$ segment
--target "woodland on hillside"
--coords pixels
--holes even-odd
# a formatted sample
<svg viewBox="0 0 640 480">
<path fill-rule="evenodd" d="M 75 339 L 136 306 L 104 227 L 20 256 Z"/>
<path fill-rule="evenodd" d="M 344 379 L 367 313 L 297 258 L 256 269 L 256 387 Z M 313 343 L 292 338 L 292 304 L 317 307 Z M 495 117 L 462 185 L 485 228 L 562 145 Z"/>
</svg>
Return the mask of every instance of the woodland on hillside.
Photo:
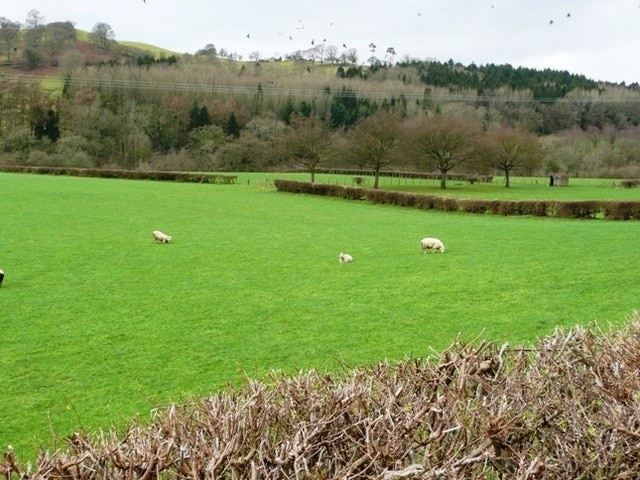
<svg viewBox="0 0 640 480">
<path fill-rule="evenodd" d="M 640 178 L 640 87 L 636 85 L 602 84 L 565 71 L 535 70 L 502 65 L 463 65 L 453 62 L 424 61 L 406 58 L 396 63 L 371 57 L 366 65 L 358 62 L 356 55 L 322 45 L 278 59 L 242 61 L 210 44 L 192 56 L 159 54 L 119 44 L 108 24 L 98 23 L 88 35 L 81 35 L 70 22 L 45 24 L 37 11 L 30 11 L 24 26 L 0 16 L 0 46 L 5 58 L 0 70 L 0 164 L 117 168 L 151 170 L 244 171 L 303 169 L 313 172 L 321 167 L 359 167 L 381 172 L 388 169 L 438 172 L 443 175 L 458 171 L 486 174 L 543 174 L 562 171 L 574 176 Z"/>
</svg>

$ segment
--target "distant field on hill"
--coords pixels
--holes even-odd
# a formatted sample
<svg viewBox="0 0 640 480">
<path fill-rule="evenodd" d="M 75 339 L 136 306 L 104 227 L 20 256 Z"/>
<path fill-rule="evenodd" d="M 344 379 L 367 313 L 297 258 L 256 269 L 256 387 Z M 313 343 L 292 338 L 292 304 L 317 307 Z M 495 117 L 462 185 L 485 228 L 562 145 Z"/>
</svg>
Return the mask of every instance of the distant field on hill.
<svg viewBox="0 0 640 480">
<path fill-rule="evenodd" d="M 141 42 L 127 41 L 121 41 L 117 43 L 122 45 L 139 49 L 145 51 L 149 52 L 153 55 L 158 57 L 162 56 L 181 55 L 181 53 L 172 51 L 159 47 L 149 44 Z"/>
<path fill-rule="evenodd" d="M 581 221 L 455 214 L 399 208 L 327 198 L 276 193 L 269 184 L 276 174 L 239 174 L 238 185 L 214 185 L 8 174 L 0 174 L 3 205 L 0 217 L 0 266 L 7 275 L 0 293 L 0 328 L 9 334 L 0 354 L 0 380 L 4 391 L 0 405 L 0 446 L 13 445 L 21 458 L 33 458 L 38 444 L 52 448 L 51 432 L 64 436 L 79 428 L 93 431 L 126 421 L 136 415 L 144 419 L 153 407 L 214 391 L 248 377 L 260 377 L 273 368 L 292 373 L 300 369 L 334 370 L 382 359 L 394 360 L 447 347 L 458 334 L 470 341 L 478 336 L 499 342 L 526 343 L 559 327 L 597 322 L 621 324 L 637 306 L 640 222 Z M 441 237 L 447 246 L 446 254 L 419 254 L 419 239 L 431 235 Z M 150 235 L 155 228 L 175 236 L 173 245 L 155 244 Z M 356 260 L 347 266 L 337 263 L 340 251 L 352 253 Z"/>
<path fill-rule="evenodd" d="M 153 54 L 158 56 L 163 55 L 179 55 L 183 52 L 174 52 L 164 48 L 142 42 L 126 41 L 122 41 L 118 40 L 118 44 L 125 46 L 132 47 L 142 50 L 147 51 Z M 90 32 L 84 30 L 76 29 L 76 37 L 78 41 L 86 42 L 90 42 Z"/>
</svg>

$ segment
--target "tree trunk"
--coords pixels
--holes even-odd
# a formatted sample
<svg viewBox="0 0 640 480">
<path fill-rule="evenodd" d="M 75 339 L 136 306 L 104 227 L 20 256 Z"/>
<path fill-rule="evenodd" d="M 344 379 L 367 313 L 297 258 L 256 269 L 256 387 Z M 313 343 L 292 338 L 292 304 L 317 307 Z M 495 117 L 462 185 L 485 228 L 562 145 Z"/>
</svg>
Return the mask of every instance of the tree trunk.
<svg viewBox="0 0 640 480">
<path fill-rule="evenodd" d="M 373 187 L 374 189 L 378 189 L 379 185 L 379 172 L 377 171 L 375 171 L 374 179 L 374 183 Z"/>
<path fill-rule="evenodd" d="M 445 172 L 441 172 L 440 184 L 440 188 L 443 189 L 447 189 L 446 180 L 447 182 L 447 173 Z"/>
<path fill-rule="evenodd" d="M 505 170 L 505 188 L 510 188 L 510 174 L 509 170 Z"/>
</svg>

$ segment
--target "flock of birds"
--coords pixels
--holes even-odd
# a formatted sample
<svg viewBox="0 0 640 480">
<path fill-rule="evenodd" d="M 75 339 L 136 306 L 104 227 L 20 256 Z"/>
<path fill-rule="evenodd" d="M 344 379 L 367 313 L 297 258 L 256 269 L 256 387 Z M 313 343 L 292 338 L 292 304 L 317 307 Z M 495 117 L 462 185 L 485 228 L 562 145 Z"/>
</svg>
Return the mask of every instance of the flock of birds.
<svg viewBox="0 0 640 480">
<path fill-rule="evenodd" d="M 305 26 L 302 18 L 298 18 L 297 21 L 298 25 L 296 27 L 296 31 L 301 31 L 305 29 Z M 287 34 L 290 41 L 294 40 L 294 34 Z M 316 41 L 313 37 L 310 42 L 311 45 L 314 46 L 316 45 Z M 275 33 L 279 36 L 284 36 L 285 32 L 279 31 Z M 322 39 L 322 45 L 328 41 L 326 37 Z M 342 47 L 346 49 L 348 48 L 345 42 L 342 42 Z M 247 33 L 245 38 L 250 39 L 251 38 L 251 34 Z M 332 27 L 334 24 L 334 22 L 330 22 L 328 27 Z"/>
<path fill-rule="evenodd" d="M 296 30 L 304 30 L 304 26 L 303 19 L 299 18 L 297 19 L 298 25 L 296 26 Z M 315 39 L 311 39 L 311 45 L 313 46 L 317 45 Z M 288 34 L 289 41 L 294 39 L 293 34 Z M 346 42 L 342 42 L 342 47 L 346 49 L 348 48 Z M 554 25 L 554 19 L 549 19 L 549 25 Z M 286 33 L 282 32 L 276 32 L 278 36 L 282 36 Z M 251 34 L 246 32 L 246 38 L 249 39 L 251 38 Z M 570 18 L 571 14 L 570 12 L 566 14 L 566 18 Z M 322 43 L 326 43 L 327 39 L 323 37 Z M 495 10 L 495 5 L 491 3 L 491 8 Z M 417 12 L 417 16 L 422 16 L 422 12 Z M 329 26 L 333 26 L 334 22 L 330 22 Z M 369 45 L 374 47 L 375 49 L 375 45 L 373 43 Z M 142 1 L 146 4 L 146 0 Z"/>
<path fill-rule="evenodd" d="M 302 17 L 297 19 L 298 25 L 296 26 L 296 30 L 300 31 L 305 29 Z M 317 45 L 315 39 L 311 39 L 310 43 L 313 46 Z M 285 35 L 285 32 L 280 31 L 275 33 L 279 36 Z M 294 35 L 292 34 L 288 34 L 288 39 L 293 41 Z M 549 25 L 554 25 L 555 22 L 553 18 L 549 20 Z M 348 49 L 346 42 L 341 42 L 344 49 Z M 246 38 L 249 39 L 251 38 L 251 34 L 246 32 Z M 565 18 L 571 18 L 571 14 L 572 13 L 568 12 Z M 376 48 L 374 42 L 369 45 L 371 49 L 371 47 Z M 323 44 L 327 42 L 327 38 L 323 38 L 322 41 Z M 417 12 L 417 16 L 422 17 L 422 12 Z M 491 8 L 495 10 L 495 5 L 491 3 Z M 333 26 L 335 22 L 330 22 L 329 27 Z M 146 4 L 146 0 L 144 0 Z"/>
<path fill-rule="evenodd" d="M 295 29 L 299 31 L 304 30 L 304 26 L 303 19 L 299 18 L 297 20 L 298 24 Z M 550 19 L 548 23 L 551 26 L 555 24 L 555 19 Z M 289 40 L 294 40 L 294 34 L 287 34 Z M 312 38 L 310 42 L 312 46 L 316 46 L 316 40 Z M 285 32 L 276 32 L 277 36 L 281 36 L 285 35 Z M 348 49 L 346 42 L 341 42 L 344 49 Z M 571 18 L 571 13 L 567 12 L 565 18 Z M 249 39 L 251 38 L 251 33 L 246 33 L 246 38 Z M 494 4 L 490 4 L 491 10 L 496 8 Z M 327 38 L 323 38 L 322 41 L 323 44 L 327 42 Z M 421 17 L 423 12 L 417 12 L 417 15 Z M 368 46 L 375 48 L 375 44 L 372 43 Z M 330 22 L 329 26 L 333 26 L 334 22 Z M 146 0 L 142 1 L 146 4 Z"/>
</svg>

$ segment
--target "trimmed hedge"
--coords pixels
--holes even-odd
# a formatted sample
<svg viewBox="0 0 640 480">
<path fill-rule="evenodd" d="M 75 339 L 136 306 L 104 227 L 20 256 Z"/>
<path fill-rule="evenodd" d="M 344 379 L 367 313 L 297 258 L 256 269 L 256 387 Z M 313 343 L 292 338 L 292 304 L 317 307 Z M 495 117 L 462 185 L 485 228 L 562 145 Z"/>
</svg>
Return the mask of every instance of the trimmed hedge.
<svg viewBox="0 0 640 480">
<path fill-rule="evenodd" d="M 490 205 L 487 201 L 479 199 L 461 199 L 458 203 L 461 211 L 468 213 L 486 213 L 489 211 Z"/>
<path fill-rule="evenodd" d="M 54 175 L 62 175 L 82 177 L 114 178 L 123 179 L 166 181 L 197 183 L 226 183 L 220 182 L 221 174 L 206 174 L 183 172 L 153 171 L 142 171 L 111 169 L 83 168 L 59 167 L 33 166 L 0 166 L 0 171 L 11 173 L 30 173 Z"/>
<path fill-rule="evenodd" d="M 400 191 L 374 189 L 276 179 L 274 183 L 277 190 L 285 192 L 324 195 L 354 200 L 367 200 L 373 203 L 417 208 L 427 210 L 431 209 L 449 212 L 461 211 L 466 213 L 504 215 L 529 215 L 543 217 L 586 219 L 604 218 L 611 220 L 640 220 L 640 201 L 598 201 L 594 200 L 578 201 L 561 201 L 523 200 L 517 201 L 472 199 L 420 194 Z"/>
<path fill-rule="evenodd" d="M 395 362 L 383 361 L 335 373 L 303 371 L 292 377 L 273 371 L 263 380 L 248 379 L 240 385 L 180 404 L 172 403 L 153 410 L 148 421 L 134 419 L 123 426 L 93 433 L 80 430 L 65 437 L 53 452 L 41 449 L 36 462 L 19 461 L 10 446 L 2 449 L 0 476 L 5 479 L 72 480 L 115 479 L 304 479 L 341 480 L 348 478 L 387 480 L 416 479 L 514 479 L 525 480 L 608 479 L 640 479 L 640 445 L 638 441 L 640 376 L 640 314 L 633 312 L 630 325 L 615 330 L 589 329 L 578 326 L 564 333 L 561 329 L 525 348 L 486 342 L 455 342 L 446 350 Z"/>
<path fill-rule="evenodd" d="M 596 215 L 601 212 L 602 203 L 598 201 L 564 201 L 560 202 L 556 202 L 555 209 L 555 216 L 563 218 L 596 218 Z"/>
<path fill-rule="evenodd" d="M 603 214 L 605 219 L 616 220 L 640 220 L 640 202 L 632 201 L 611 201 L 602 203 Z"/>
</svg>

